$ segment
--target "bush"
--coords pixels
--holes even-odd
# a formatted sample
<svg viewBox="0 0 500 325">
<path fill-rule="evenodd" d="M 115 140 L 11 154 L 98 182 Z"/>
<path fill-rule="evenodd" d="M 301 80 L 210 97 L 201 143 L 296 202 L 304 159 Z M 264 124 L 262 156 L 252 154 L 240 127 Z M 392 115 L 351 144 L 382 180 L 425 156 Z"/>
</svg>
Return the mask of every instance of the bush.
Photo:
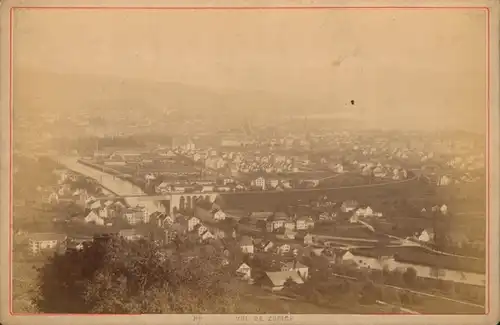
<svg viewBox="0 0 500 325">
<path fill-rule="evenodd" d="M 412 303 L 412 299 L 411 295 L 405 292 L 400 294 L 400 300 L 402 305 L 408 305 Z"/>
<path fill-rule="evenodd" d="M 311 302 L 315 304 L 322 304 L 324 301 L 325 300 L 322 295 L 318 290 L 314 289 L 312 289 L 312 290 L 308 292 L 306 299 Z"/>
<path fill-rule="evenodd" d="M 200 313 L 211 312 L 215 313 L 232 312 L 238 297 L 237 293 L 232 290 L 231 278 L 226 270 L 220 267 L 220 256 L 216 254 L 205 254 L 199 251 L 194 259 L 188 260 L 182 255 L 172 256 L 166 259 L 164 252 L 153 242 L 144 240 L 129 242 L 114 236 L 108 238 L 97 239 L 82 251 L 69 252 L 62 256 L 54 255 L 38 272 L 39 294 L 34 298 L 34 303 L 39 311 L 49 313 L 104 313 L 119 314 L 142 313 Z"/>
<path fill-rule="evenodd" d="M 390 288 L 386 288 L 382 289 L 382 300 L 386 302 L 391 303 L 400 304 L 401 302 L 399 292 L 394 289 Z"/>
<path fill-rule="evenodd" d="M 385 283 L 388 283 L 392 285 L 399 286 L 404 286 L 404 284 L 403 273 L 398 270 L 393 270 L 395 271 L 389 271 L 385 273 Z"/>
<path fill-rule="evenodd" d="M 365 304 L 373 304 L 377 301 L 375 300 L 379 300 L 382 298 L 382 294 L 380 288 L 375 286 L 373 283 L 369 282 L 364 285 L 362 290 L 361 292 L 360 303 Z"/>
<path fill-rule="evenodd" d="M 407 286 L 412 287 L 413 287 L 416 285 L 417 281 L 417 273 L 415 269 L 411 267 L 410 266 L 403 274 L 403 279 Z"/>
</svg>

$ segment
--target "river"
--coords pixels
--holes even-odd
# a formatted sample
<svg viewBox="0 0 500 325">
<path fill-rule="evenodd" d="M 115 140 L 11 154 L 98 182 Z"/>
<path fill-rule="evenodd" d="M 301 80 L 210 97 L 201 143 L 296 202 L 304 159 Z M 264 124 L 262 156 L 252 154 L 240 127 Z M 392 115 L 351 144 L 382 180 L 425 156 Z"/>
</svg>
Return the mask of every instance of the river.
<svg viewBox="0 0 500 325">
<path fill-rule="evenodd" d="M 78 158 L 70 157 L 58 157 L 58 163 L 64 166 L 68 169 L 98 181 L 103 187 L 116 195 L 121 196 L 146 195 L 146 193 L 139 187 L 129 182 L 113 176 L 106 173 L 79 163 Z M 137 197 L 126 197 L 124 199 L 127 204 L 132 207 L 139 206 L 143 206 L 147 209 L 148 213 L 151 213 L 158 210 L 160 206 L 160 203 L 156 201 L 146 201 Z"/>
</svg>

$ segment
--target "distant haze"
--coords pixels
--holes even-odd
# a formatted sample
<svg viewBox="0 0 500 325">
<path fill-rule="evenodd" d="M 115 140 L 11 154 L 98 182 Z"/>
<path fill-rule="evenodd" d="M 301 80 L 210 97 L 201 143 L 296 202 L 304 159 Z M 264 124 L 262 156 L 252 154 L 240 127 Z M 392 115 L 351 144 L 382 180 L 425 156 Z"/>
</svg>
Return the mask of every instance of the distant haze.
<svg viewBox="0 0 500 325">
<path fill-rule="evenodd" d="M 18 114 L 30 110 L 62 110 L 81 105 L 76 102 L 89 100 L 100 109 L 118 109 L 126 98 L 133 98 L 136 106 L 146 105 L 153 109 L 176 109 L 175 105 L 188 105 L 190 110 L 207 109 L 223 112 L 229 108 L 236 109 L 241 105 L 247 111 L 263 109 L 269 114 L 275 110 L 288 111 L 293 115 L 321 114 L 347 116 L 367 126 L 406 128 L 458 128 L 474 130 L 484 129 L 487 107 L 486 12 L 478 10 L 343 10 L 192 11 L 152 10 L 143 11 L 95 10 L 24 10 L 16 9 L 14 29 L 15 104 Z M 121 88 L 121 79 L 142 80 L 144 85 L 163 84 L 165 88 L 149 92 L 129 86 Z M 179 92 L 167 89 L 173 84 L 189 89 L 183 98 L 192 98 L 187 102 L 180 98 L 171 103 L 167 94 Z M 113 92 L 95 91 L 99 78 L 106 78 L 106 84 L 115 83 Z M 224 100 L 193 100 L 199 92 L 217 94 L 218 98 L 229 96 Z M 64 102 L 56 97 L 71 94 Z M 55 81 L 53 74 L 66 76 Z M 25 72 L 38 78 L 22 77 Z"/>
</svg>

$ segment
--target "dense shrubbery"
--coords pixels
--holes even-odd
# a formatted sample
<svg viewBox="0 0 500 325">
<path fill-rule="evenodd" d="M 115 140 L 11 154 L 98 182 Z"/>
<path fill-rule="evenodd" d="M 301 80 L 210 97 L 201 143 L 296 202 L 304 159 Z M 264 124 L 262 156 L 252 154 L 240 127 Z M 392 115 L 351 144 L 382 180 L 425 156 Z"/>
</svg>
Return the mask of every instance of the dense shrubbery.
<svg viewBox="0 0 500 325">
<path fill-rule="evenodd" d="M 98 239 L 81 251 L 53 256 L 38 272 L 39 278 L 39 291 L 34 302 L 40 312 L 61 313 L 225 313 L 234 311 L 238 300 L 238 293 L 232 289 L 230 277 L 227 270 L 221 267 L 219 254 L 198 252 L 193 259 L 188 260 L 180 253 L 165 259 L 165 252 L 153 242 L 143 240 L 131 242 L 113 236 L 105 239 Z"/>
</svg>

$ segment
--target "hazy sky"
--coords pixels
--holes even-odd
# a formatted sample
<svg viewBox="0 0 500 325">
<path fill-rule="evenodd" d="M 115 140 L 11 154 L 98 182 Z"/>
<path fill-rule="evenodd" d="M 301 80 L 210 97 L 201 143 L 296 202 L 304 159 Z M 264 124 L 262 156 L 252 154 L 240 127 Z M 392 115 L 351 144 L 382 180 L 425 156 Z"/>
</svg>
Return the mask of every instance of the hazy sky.
<svg viewBox="0 0 500 325">
<path fill-rule="evenodd" d="M 342 109 L 347 102 L 354 98 L 365 119 L 374 121 L 409 120 L 419 125 L 440 122 L 457 126 L 481 128 L 485 125 L 486 99 L 486 12 L 477 10 L 296 10 L 238 11 L 181 11 L 161 10 L 155 11 L 81 10 L 23 10 L 16 13 L 14 28 L 14 67 L 32 67 L 51 71 L 105 74 L 176 82 L 218 88 L 254 89 L 293 94 L 323 105 L 326 112 Z"/>
</svg>

